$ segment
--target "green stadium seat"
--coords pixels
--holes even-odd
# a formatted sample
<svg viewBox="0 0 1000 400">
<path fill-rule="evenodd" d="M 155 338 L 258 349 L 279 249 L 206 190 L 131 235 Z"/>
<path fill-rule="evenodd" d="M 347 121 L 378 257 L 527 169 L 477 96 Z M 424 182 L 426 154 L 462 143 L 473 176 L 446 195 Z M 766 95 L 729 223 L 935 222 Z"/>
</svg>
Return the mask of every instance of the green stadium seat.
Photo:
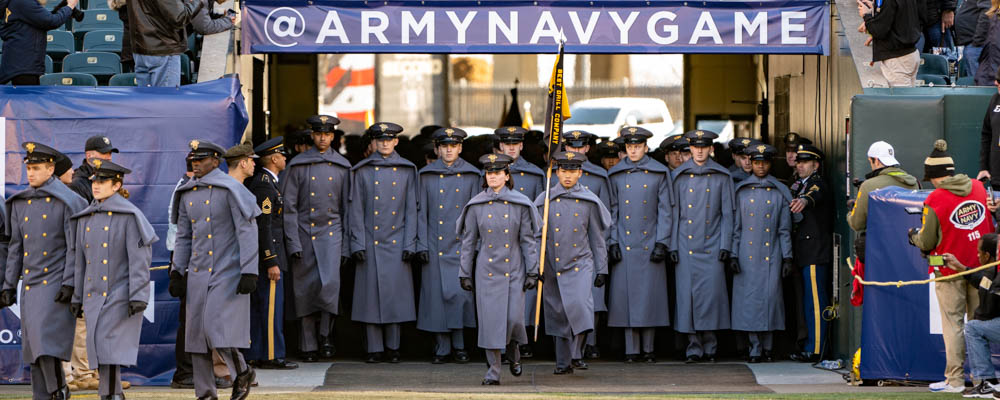
<svg viewBox="0 0 1000 400">
<path fill-rule="evenodd" d="M 103 30 L 107 29 L 118 30 L 123 30 L 123 24 L 120 19 L 117 11 L 107 10 L 89 10 L 83 11 L 86 17 L 80 22 L 73 22 L 72 27 L 73 32 L 79 44 L 82 44 L 83 36 L 88 32 L 96 30 Z"/>
<path fill-rule="evenodd" d="M 936 85 L 948 85 L 947 77 L 943 75 L 927 74 L 918 74 L 916 77 L 917 80 L 923 80 L 925 85 L 933 84 Z"/>
<path fill-rule="evenodd" d="M 63 61 L 62 72 L 77 72 L 90 74 L 94 76 L 103 84 L 107 83 L 110 77 L 121 72 L 121 65 L 120 58 L 117 54 L 106 52 L 81 52 L 68 55 Z"/>
<path fill-rule="evenodd" d="M 121 73 L 113 76 L 110 80 L 108 86 L 137 86 L 134 73 Z"/>
<path fill-rule="evenodd" d="M 49 31 L 47 34 L 46 53 L 54 59 L 60 61 L 67 55 L 76 52 L 74 35 L 72 33 L 64 31 Z"/>
<path fill-rule="evenodd" d="M 82 51 L 87 52 L 111 52 L 121 54 L 123 35 L 123 30 L 95 30 L 88 32 L 84 35 Z"/>
<path fill-rule="evenodd" d="M 941 75 L 945 76 L 949 75 L 949 65 L 948 61 L 944 56 L 925 53 L 920 54 L 921 60 L 918 69 L 918 75 L 922 74 L 933 75 Z"/>
<path fill-rule="evenodd" d="M 46 86 L 97 86 L 98 82 L 96 78 L 90 74 L 80 73 L 54 73 L 42 75 L 40 79 L 40 84 Z"/>
<path fill-rule="evenodd" d="M 81 3 L 80 8 L 86 10 L 109 10 L 110 8 L 108 5 L 106 0 L 91 0 L 86 2 L 86 4 Z M 86 6 L 86 8 L 82 7 Z"/>
<path fill-rule="evenodd" d="M 45 58 L 45 73 L 48 74 L 53 73 L 53 60 L 50 56 L 46 55 Z"/>
<path fill-rule="evenodd" d="M 961 77 L 967 76 L 964 69 L 968 68 L 968 62 L 967 58 L 963 57 L 964 58 L 961 58 L 958 64 L 958 76 Z"/>
<path fill-rule="evenodd" d="M 975 84 L 974 77 L 970 76 L 962 76 L 964 77 L 959 77 L 956 84 L 960 86 L 975 86 Z"/>
</svg>

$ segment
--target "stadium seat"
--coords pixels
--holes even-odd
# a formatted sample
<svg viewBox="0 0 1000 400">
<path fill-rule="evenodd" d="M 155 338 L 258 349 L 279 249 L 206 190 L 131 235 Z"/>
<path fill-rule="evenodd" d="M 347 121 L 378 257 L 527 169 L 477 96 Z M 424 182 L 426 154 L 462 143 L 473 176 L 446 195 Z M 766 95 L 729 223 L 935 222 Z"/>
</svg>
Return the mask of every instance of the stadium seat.
<svg viewBox="0 0 1000 400">
<path fill-rule="evenodd" d="M 957 80 L 957 85 L 962 86 L 975 86 L 975 84 L 974 77 L 970 76 L 962 76 L 964 77 L 959 77 Z"/>
<path fill-rule="evenodd" d="M 98 83 L 96 78 L 90 74 L 80 73 L 54 73 L 42 75 L 40 79 L 40 84 L 46 86 L 97 86 Z"/>
<path fill-rule="evenodd" d="M 968 68 L 968 60 L 964 57 L 963 56 L 958 63 L 958 77 L 960 78 L 966 76 L 965 69 Z"/>
<path fill-rule="evenodd" d="M 936 85 L 948 85 L 947 77 L 943 75 L 927 74 L 918 74 L 916 77 L 917 80 L 923 80 L 925 85 L 933 84 Z"/>
<path fill-rule="evenodd" d="M 107 0 L 88 0 L 84 5 L 82 1 L 80 7 L 85 10 L 109 10 L 110 8 L 107 3 Z M 86 8 L 82 7 L 86 6 Z"/>
<path fill-rule="evenodd" d="M 113 30 L 123 30 L 123 24 L 120 19 L 117 11 L 107 10 L 89 10 L 84 11 L 85 17 L 81 22 L 74 22 L 72 26 L 73 32 L 78 42 L 82 42 L 84 35 L 88 32 L 96 30 L 112 29 Z"/>
<path fill-rule="evenodd" d="M 105 52 L 80 52 L 66 56 L 63 62 L 62 69 L 63 72 L 77 72 L 91 74 L 103 84 L 107 83 L 110 77 L 121 72 L 121 65 L 120 58 L 117 54 Z"/>
<path fill-rule="evenodd" d="M 50 56 L 46 55 L 45 58 L 45 73 L 48 74 L 53 73 L 53 60 Z"/>
<path fill-rule="evenodd" d="M 76 52 L 74 35 L 72 33 L 64 31 L 49 31 L 47 34 L 46 53 L 54 59 L 60 61 L 67 55 Z"/>
<path fill-rule="evenodd" d="M 186 53 L 182 53 L 181 56 L 180 66 L 181 72 L 181 85 L 185 85 L 189 84 L 194 83 L 194 76 L 192 72 L 193 67 L 190 59 Z"/>
<path fill-rule="evenodd" d="M 949 65 L 948 61 L 944 56 L 925 53 L 920 54 L 921 60 L 918 69 L 918 75 L 924 74 L 929 75 L 938 75 L 947 76 L 949 73 Z"/>
<path fill-rule="evenodd" d="M 121 73 L 113 76 L 110 80 L 108 86 L 137 86 L 134 73 Z"/>
<path fill-rule="evenodd" d="M 112 52 L 117 54 L 121 54 L 123 35 L 122 30 L 95 30 L 88 32 L 84 35 L 82 51 L 87 52 Z"/>
</svg>

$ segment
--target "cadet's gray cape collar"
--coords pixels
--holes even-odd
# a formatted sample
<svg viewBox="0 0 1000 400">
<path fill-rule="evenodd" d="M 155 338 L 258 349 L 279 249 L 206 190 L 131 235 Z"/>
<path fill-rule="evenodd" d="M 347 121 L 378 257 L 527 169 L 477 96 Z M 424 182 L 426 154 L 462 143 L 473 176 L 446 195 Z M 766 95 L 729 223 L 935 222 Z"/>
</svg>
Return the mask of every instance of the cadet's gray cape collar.
<svg viewBox="0 0 1000 400">
<path fill-rule="evenodd" d="M 481 175 L 481 171 L 460 157 L 450 167 L 446 166 L 440 158 L 423 168 L 418 172 L 421 174 L 427 173 L 436 174 L 450 174 L 465 173 Z"/>
<path fill-rule="evenodd" d="M 90 215 L 96 212 L 110 212 L 133 215 L 140 234 L 141 245 L 149 245 L 159 240 L 153 228 L 144 215 L 136 206 L 117 193 L 116 193 L 102 202 L 95 199 L 86 208 L 72 216 L 71 219 L 77 219 L 81 217 Z"/>
<path fill-rule="evenodd" d="M 705 164 L 698 166 L 692 158 L 685 162 L 672 172 L 672 177 L 676 178 L 681 174 L 703 174 L 713 172 L 722 173 L 731 178 L 729 170 L 723 167 L 712 159 L 710 158 L 706 160 Z"/>
<path fill-rule="evenodd" d="M 670 172 L 664 165 L 651 159 L 648 155 L 644 155 L 638 162 L 633 162 L 627 157 L 623 159 L 608 171 L 608 176 L 621 172 L 640 170 L 647 170 L 651 172 L 655 172 L 669 174 Z"/>
<path fill-rule="evenodd" d="M 506 201 L 527 207 L 530 211 L 532 216 L 532 231 L 537 232 L 540 228 L 541 220 L 535 207 L 528 198 L 519 192 L 510 189 L 505 186 L 498 192 L 494 192 L 492 188 L 487 188 L 472 198 L 464 207 L 456 223 L 456 230 L 457 234 L 461 235 L 463 231 L 465 217 L 470 207 L 474 205 L 486 203 L 493 201 Z"/>
<path fill-rule="evenodd" d="M 8 211 L 13 201 L 20 198 L 27 198 L 28 195 L 38 191 L 55 197 L 66 205 L 70 210 L 71 215 L 87 206 L 86 200 L 75 193 L 55 177 L 51 177 L 46 183 L 37 189 L 28 188 L 15 194 L 6 200 L 7 208 Z M 5 233 L 9 236 L 11 232 L 11 223 L 9 213 L 5 213 L 6 217 Z"/>
<path fill-rule="evenodd" d="M 256 203 L 256 199 L 243 184 L 237 181 L 227 174 L 217 168 L 201 178 L 192 178 L 182 185 L 177 190 L 170 218 L 170 222 L 176 224 L 180 198 L 182 193 L 195 187 L 216 186 L 222 187 L 226 189 L 231 193 L 242 216 L 248 220 L 257 217 L 262 212 Z"/>
<path fill-rule="evenodd" d="M 286 168 L 291 168 L 292 166 L 326 162 L 336 164 L 348 169 L 352 168 L 349 161 L 332 148 L 328 149 L 325 153 L 321 153 L 314 147 L 310 147 L 308 150 L 296 156 L 288 163 Z"/>
<path fill-rule="evenodd" d="M 521 172 L 536 175 L 544 178 L 545 176 L 544 171 L 533 164 L 528 162 L 522 157 L 518 157 L 514 162 L 512 162 L 509 166 L 511 173 L 516 172 Z"/>
<path fill-rule="evenodd" d="M 588 201 L 599 206 L 601 216 L 602 229 L 608 229 L 612 223 L 610 212 L 604 207 L 604 203 L 592 192 L 586 189 L 578 183 L 569 189 L 564 188 L 561 183 L 557 182 L 550 188 L 550 199 L 554 200 L 558 198 L 576 199 Z M 541 213 L 543 210 L 545 194 L 543 191 L 535 201 L 535 205 Z"/>
<path fill-rule="evenodd" d="M 359 162 L 351 168 L 353 172 L 368 164 L 379 166 L 388 166 L 407 167 L 412 168 L 415 174 L 417 169 L 415 165 L 409 161 L 403 158 L 395 151 L 387 157 L 384 157 L 376 151 L 364 159 Z"/>
<path fill-rule="evenodd" d="M 741 188 L 750 186 L 761 187 L 772 187 L 779 191 L 786 200 L 790 203 L 793 199 L 787 186 L 783 184 L 770 174 L 763 178 L 759 178 L 755 175 L 751 175 L 740 182 L 735 186 L 734 193 L 738 193 Z"/>
<path fill-rule="evenodd" d="M 585 160 L 582 166 L 582 170 L 592 175 L 596 175 L 607 179 L 608 175 L 608 171 L 603 168 L 596 165 L 588 160 Z M 559 168 L 553 164 L 553 177 L 555 177 L 555 171 Z"/>
</svg>

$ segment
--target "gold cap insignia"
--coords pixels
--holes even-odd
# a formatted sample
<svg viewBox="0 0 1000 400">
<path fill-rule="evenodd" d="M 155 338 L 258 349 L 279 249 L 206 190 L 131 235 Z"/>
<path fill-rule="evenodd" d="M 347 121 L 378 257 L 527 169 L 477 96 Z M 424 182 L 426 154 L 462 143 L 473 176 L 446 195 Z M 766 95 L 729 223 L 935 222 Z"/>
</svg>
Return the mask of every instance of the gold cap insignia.
<svg viewBox="0 0 1000 400">
<path fill-rule="evenodd" d="M 632 127 L 628 129 L 628 132 L 633 134 L 637 132 L 637 128 L 633 127 Z"/>
<path fill-rule="evenodd" d="M 507 130 L 510 133 L 514 133 L 517 129 L 514 127 L 508 127 Z"/>
<path fill-rule="evenodd" d="M 581 133 L 580 131 L 573 131 L 571 134 L 573 137 L 578 139 L 580 137 Z"/>
<path fill-rule="evenodd" d="M 320 121 L 325 124 L 329 119 L 329 117 L 324 115 L 319 117 Z"/>
<path fill-rule="evenodd" d="M 704 136 L 704 132 L 702 131 L 698 131 L 694 134 L 699 137 L 703 137 Z"/>
<path fill-rule="evenodd" d="M 497 159 L 498 158 L 497 155 L 493 154 L 492 154 L 488 156 L 488 158 L 490 161 L 491 162 L 495 162 Z"/>
<path fill-rule="evenodd" d="M 804 150 L 804 146 L 803 145 L 799 145 L 798 148 L 799 152 L 800 151 Z"/>
<path fill-rule="evenodd" d="M 36 146 L 34 143 L 29 143 L 25 146 L 28 153 L 32 153 L 34 150 Z"/>
<path fill-rule="evenodd" d="M 566 155 L 567 160 L 571 160 L 575 157 L 575 153 L 571 152 L 567 152 Z"/>
<path fill-rule="evenodd" d="M 194 140 L 190 141 L 189 145 L 192 150 L 197 150 L 200 144 L 201 143 L 197 140 Z"/>
<path fill-rule="evenodd" d="M 449 128 L 445 130 L 446 135 L 451 137 L 454 132 L 454 130 L 450 128 Z"/>
<path fill-rule="evenodd" d="M 388 128 L 389 127 L 385 124 L 380 124 L 379 127 L 382 132 L 385 132 Z"/>
<path fill-rule="evenodd" d="M 766 146 L 762 145 L 758 145 L 757 148 L 758 152 L 763 153 L 765 152 Z"/>
<path fill-rule="evenodd" d="M 103 163 L 103 161 L 99 159 L 94 159 L 93 162 L 94 166 L 99 169 Z"/>
<path fill-rule="evenodd" d="M 746 146 L 750 144 L 751 142 L 751 140 L 747 139 L 743 139 L 742 142 L 743 145 Z"/>
</svg>

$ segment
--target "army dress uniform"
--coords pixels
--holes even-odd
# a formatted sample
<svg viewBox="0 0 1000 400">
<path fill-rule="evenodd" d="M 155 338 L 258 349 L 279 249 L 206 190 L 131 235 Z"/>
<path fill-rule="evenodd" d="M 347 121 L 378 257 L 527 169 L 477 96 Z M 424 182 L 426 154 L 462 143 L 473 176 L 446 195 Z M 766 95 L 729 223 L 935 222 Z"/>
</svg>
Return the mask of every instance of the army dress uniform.
<svg viewBox="0 0 1000 400">
<path fill-rule="evenodd" d="M 259 265 L 258 250 L 258 231 L 255 219 L 261 213 L 253 195 L 240 183 L 217 168 L 201 177 L 194 177 L 178 188 L 171 221 L 178 225 L 171 275 L 171 285 L 184 287 L 179 294 L 186 296 L 185 352 L 191 353 L 196 396 L 200 398 L 215 398 L 217 394 L 211 353 L 214 349 L 225 361 L 234 379 L 234 389 L 253 380 L 255 373 L 247 365 L 239 349 L 250 348 L 250 291 L 241 294 L 240 288 L 256 284 Z M 203 140 L 193 140 L 188 158 L 195 159 L 221 156 L 225 151 L 217 145 Z"/>
<path fill-rule="evenodd" d="M 425 205 L 419 210 L 417 252 L 426 252 L 429 262 L 421 270 L 421 283 L 417 321 L 417 329 L 435 333 L 435 358 L 444 358 L 456 350 L 455 358 L 460 361 L 467 360 L 464 343 L 464 328 L 476 328 L 474 296 L 460 288 L 458 278 L 461 255 L 461 236 L 454 232 L 454 223 L 469 200 L 481 190 L 482 177 L 479 170 L 460 157 L 451 165 L 447 165 L 439 158 L 419 171 L 420 189 L 419 203 Z M 466 132 L 456 128 L 441 128 L 432 135 L 435 145 L 461 143 L 466 136 Z"/>
<path fill-rule="evenodd" d="M 664 263 L 671 235 L 672 206 L 673 202 L 670 192 L 670 174 L 668 168 L 646 155 L 637 162 L 625 157 L 609 171 L 612 198 L 617 200 L 617 205 L 611 212 L 614 223 L 609 240 L 609 259 L 611 263 L 609 285 L 608 326 L 625 328 L 626 361 L 635 361 L 641 350 L 645 359 L 650 362 L 655 361 L 654 352 L 655 327 L 670 326 L 670 313 L 668 307 L 668 297 L 667 274 Z M 624 144 L 643 143 L 653 134 L 640 127 L 626 127 L 621 130 L 624 152 Z"/>
<path fill-rule="evenodd" d="M 321 154 L 314 146 L 294 157 L 287 165 L 284 177 L 279 181 L 283 197 L 283 216 L 286 248 L 285 253 L 289 257 L 295 318 L 301 318 L 301 350 L 307 354 L 314 353 L 322 347 L 332 354 L 333 317 L 339 314 L 342 260 L 350 254 L 347 227 L 348 206 L 350 198 L 350 163 L 332 147 Z M 316 116 L 310 119 L 314 131 L 332 132 L 335 124 L 340 122 L 334 117 Z"/>
<path fill-rule="evenodd" d="M 349 217 L 352 255 L 356 263 L 356 270 L 351 319 L 366 324 L 366 345 L 370 362 L 379 361 L 380 355 L 388 348 L 390 361 L 397 362 L 400 339 L 400 323 L 416 320 L 413 279 L 410 261 L 416 250 L 418 222 L 418 180 L 416 167 L 396 152 L 384 157 L 376 151 L 353 167 L 351 171 L 352 186 Z M 374 140 L 394 138 L 403 130 L 401 126 L 391 123 L 376 123 L 368 129 Z"/>
<path fill-rule="evenodd" d="M 546 334 L 555 337 L 556 363 L 556 374 L 571 373 L 574 367 L 585 367 L 580 352 L 587 333 L 595 329 L 594 315 L 596 302 L 592 288 L 604 286 L 608 273 L 606 232 L 611 223 L 611 215 L 600 198 L 578 182 L 572 187 L 567 189 L 560 183 L 555 183 L 549 190 L 549 214 L 546 238 L 546 255 L 542 291 Z M 582 169 L 586 155 L 572 152 L 561 152 L 553 156 L 559 169 L 576 170 Z M 544 192 L 535 201 L 535 206 L 540 210 L 544 210 L 545 196 Z"/>
<path fill-rule="evenodd" d="M 752 171 L 746 171 L 741 167 L 736 159 L 737 155 L 745 155 L 746 150 L 753 144 L 757 143 L 756 140 L 748 138 L 735 138 L 729 141 L 728 146 L 732 155 L 734 162 L 728 169 L 729 172 L 733 180 L 734 184 L 739 184 L 738 183 L 752 175 Z"/>
<path fill-rule="evenodd" d="M 456 232 L 462 236 L 460 279 L 469 282 L 463 289 L 474 290 L 476 300 L 478 329 L 478 346 L 486 350 L 488 369 L 483 384 L 499 384 L 502 349 L 506 349 L 512 375 L 517 376 L 521 374 L 519 345 L 528 341 L 523 315 L 526 289 L 534 288 L 538 275 L 538 244 L 536 238 L 541 222 L 534 204 L 519 192 L 504 186 L 498 192 L 488 188 L 479 193 L 464 207 L 456 225 Z M 504 170 L 511 161 L 510 156 L 490 154 L 479 159 L 487 172 Z"/>
<path fill-rule="evenodd" d="M 39 188 L 29 187 L 7 199 L 8 219 L 5 230 L 10 240 L 3 287 L 5 306 L 20 301 L 21 319 L 21 345 L 23 362 L 30 364 L 31 379 L 34 398 L 69 398 L 61 360 L 66 361 L 70 359 L 74 336 L 75 318 L 68 308 L 72 298 L 74 273 L 71 216 L 85 207 L 86 202 L 55 177 L 51 177 Z M 52 163 L 60 153 L 50 147 L 34 142 L 27 142 L 22 145 L 27 151 L 25 164 Z M 18 300 L 16 293 L 19 280 L 23 280 Z"/>
<path fill-rule="evenodd" d="M 73 305 L 77 312 L 82 309 L 86 321 L 87 335 L 86 345 L 90 369 L 97 369 L 102 381 L 98 392 L 103 399 L 122 395 L 120 368 L 124 366 L 136 366 L 144 311 L 150 298 L 149 271 L 152 258 L 152 244 L 159 240 L 143 213 L 123 196 L 117 193 L 101 201 L 93 201 L 88 207 L 72 216 L 72 224 L 75 230 L 74 287 Z M 91 180 L 120 179 L 132 171 L 108 161 L 94 159 L 95 174 Z"/>
<path fill-rule="evenodd" d="M 672 248 L 677 252 L 676 279 L 677 302 L 674 329 L 688 336 L 687 356 L 689 360 L 696 361 L 703 357 L 710 360 L 715 356 L 717 343 L 713 331 L 730 328 L 730 311 L 725 269 L 731 251 L 734 221 L 733 184 L 729 171 L 710 158 L 699 166 L 692 158 L 673 171 L 673 192 L 678 202 Z M 716 134 L 708 131 L 690 131 L 684 135 L 692 146 L 711 146 Z"/>
<path fill-rule="evenodd" d="M 747 332 L 750 344 L 750 362 L 759 361 L 761 356 L 769 359 L 772 348 L 773 331 L 785 330 L 785 312 L 782 279 L 792 271 L 791 214 L 788 206 L 792 199 L 787 187 L 771 175 L 761 178 L 751 174 L 735 187 L 736 223 L 733 236 L 732 257 L 738 260 L 740 271 L 733 276 L 732 309 L 731 317 L 732 329 Z M 748 149 L 751 160 L 771 160 L 777 152 L 771 145 L 757 144 Z"/>
</svg>

